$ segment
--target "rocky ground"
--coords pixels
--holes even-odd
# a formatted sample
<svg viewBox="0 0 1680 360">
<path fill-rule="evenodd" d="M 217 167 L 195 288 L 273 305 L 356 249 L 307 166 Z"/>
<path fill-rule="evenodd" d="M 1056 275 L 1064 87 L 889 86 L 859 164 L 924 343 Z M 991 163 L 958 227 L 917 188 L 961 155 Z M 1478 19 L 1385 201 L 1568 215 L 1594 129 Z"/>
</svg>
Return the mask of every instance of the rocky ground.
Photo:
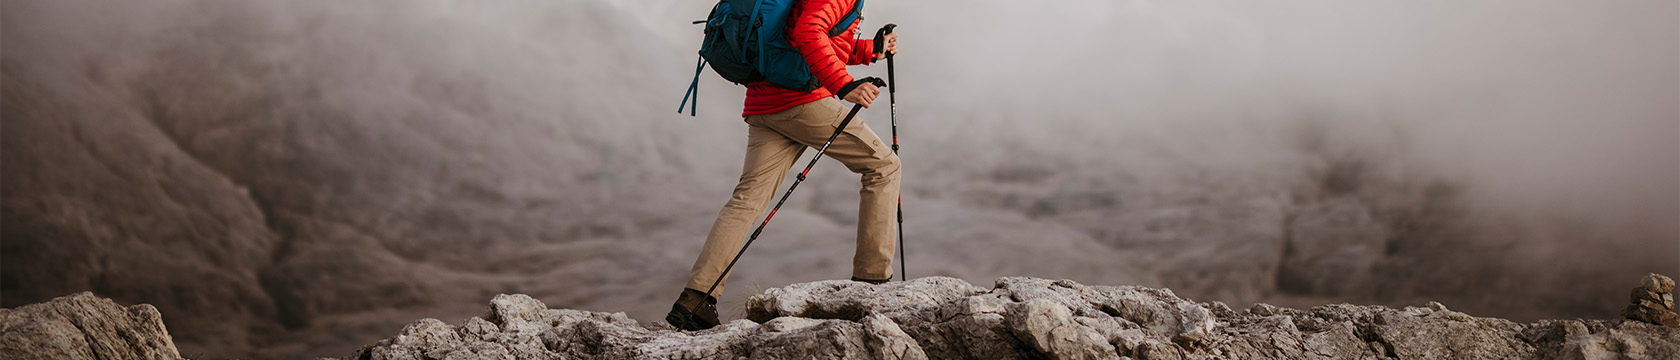
<svg viewBox="0 0 1680 360">
<path fill-rule="evenodd" d="M 672 111 L 691 78 L 698 28 L 690 23 L 712 4 L 688 0 L 459 1 L 6 0 L 0 11 L 0 307 L 18 308 L 81 292 L 158 309 L 183 357 L 293 359 L 346 355 L 421 318 L 472 318 L 496 294 L 524 294 L 556 308 L 623 313 L 645 325 L 662 317 L 737 177 L 747 135 L 739 117 L 742 89 L 706 72 L 696 119 Z M 1472 314 L 1516 320 L 1615 317 L 1628 278 L 1680 268 L 1680 205 L 1676 76 L 1672 2 L 1492 2 L 1479 8 L 1399 1 L 1386 5 L 1300 1 L 1237 3 L 1089 1 L 1045 2 L 1043 16 L 1023 16 L 1018 0 L 871 1 L 865 29 L 896 21 L 914 53 L 896 60 L 905 168 L 903 260 L 911 277 L 944 276 L 978 284 L 1013 275 L 1170 289 L 1184 297 L 1302 308 L 1338 302 L 1402 307 L 1438 301 Z M 746 318 L 747 299 L 768 289 L 850 276 L 858 177 L 836 162 L 823 159 L 736 268 L 719 304 L 730 318 Z M 884 136 L 893 122 L 879 106 L 859 116 Z M 1648 295 L 1631 313 L 1660 317 L 1666 302 Z M 1068 35 L 1052 42 L 1029 36 L 1028 27 Z M 887 75 L 879 65 L 853 68 L 855 75 Z M 1082 59 L 1050 68 L 1017 62 Z M 997 43 L 1024 46 L 997 57 Z"/>
<path fill-rule="evenodd" d="M 396 336 L 362 347 L 346 359 L 804 359 L 1591 359 L 1660 359 L 1680 353 L 1680 328 L 1633 320 L 1546 320 L 1531 324 L 1471 316 L 1434 302 L 1418 307 L 1395 308 L 1338 304 L 1302 310 L 1261 304 L 1239 311 L 1218 302 L 1196 302 L 1176 296 L 1171 290 L 1136 286 L 1088 286 L 1071 281 L 1018 277 L 1000 278 L 988 289 L 946 276 L 875 285 L 849 281 L 819 281 L 769 289 L 747 301 L 747 317 L 705 331 L 681 332 L 662 322 L 644 325 L 622 314 L 548 308 L 542 301 L 520 294 L 495 296 L 487 313 L 454 325 L 433 318 L 414 321 Z M 156 310 L 148 304 L 124 308 L 110 301 L 84 293 L 14 310 L 0 310 L 0 354 L 9 359 L 174 359 L 180 357 Z M 1671 293 L 1652 290 L 1674 282 L 1654 273 L 1633 291 L 1636 308 L 1642 292 L 1672 300 Z"/>
<path fill-rule="evenodd" d="M 662 323 L 643 326 L 621 315 L 546 308 L 541 302 L 522 295 L 498 295 L 489 313 L 454 326 L 430 318 L 410 324 L 400 335 L 360 349 L 352 359 L 496 359 L 509 357 L 535 359 L 744 358 L 949 359 L 1049 358 L 1054 359 L 1509 359 L 1522 358 L 1655 359 L 1680 353 L 1680 329 L 1631 320 L 1547 320 L 1530 324 L 1470 316 L 1434 302 L 1404 309 L 1338 304 L 1303 310 L 1262 305 L 1237 311 L 1220 302 L 1199 303 L 1176 296 L 1171 290 L 1134 286 L 1087 286 L 1070 281 L 1014 277 L 998 279 L 990 290 L 952 278 L 934 277 L 878 285 L 844 281 L 820 281 L 770 289 L 748 301 L 749 320 L 737 320 L 707 331 L 681 333 Z"/>
</svg>

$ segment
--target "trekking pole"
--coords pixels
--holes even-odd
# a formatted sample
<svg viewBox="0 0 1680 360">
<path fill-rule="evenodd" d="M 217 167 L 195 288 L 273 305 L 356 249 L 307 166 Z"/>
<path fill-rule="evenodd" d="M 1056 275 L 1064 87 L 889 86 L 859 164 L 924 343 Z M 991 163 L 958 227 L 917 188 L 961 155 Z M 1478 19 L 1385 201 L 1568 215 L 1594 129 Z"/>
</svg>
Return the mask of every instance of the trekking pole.
<svg viewBox="0 0 1680 360">
<path fill-rule="evenodd" d="M 805 180 L 808 173 L 820 159 L 832 143 L 843 131 L 859 111 L 863 108 L 863 104 L 858 104 L 853 107 L 834 132 L 819 150 L 804 170 L 796 176 L 796 180 L 784 194 L 772 210 L 751 235 L 747 241 L 706 292 L 707 297 L 713 292 L 748 248 L 755 240 L 800 183 Z M 870 77 L 861 80 L 880 86 L 888 86 L 880 78 Z M 702 301 L 689 311 L 692 312 L 697 311 L 699 305 L 706 302 Z"/>
<path fill-rule="evenodd" d="M 892 143 L 891 148 L 896 156 L 899 149 L 897 132 L 896 107 L 896 79 L 894 71 L 894 55 L 890 51 L 886 56 L 888 68 L 888 77 L 889 101 L 891 113 Z M 906 252 L 904 248 L 902 200 L 902 181 L 901 183 L 901 193 L 898 198 L 897 211 L 897 220 L 899 260 L 901 267 L 901 281 L 907 281 L 907 271 L 905 270 L 907 265 Z M 878 31 L 877 39 L 885 39 L 885 35 L 893 33 L 897 25 L 889 23 Z"/>
</svg>

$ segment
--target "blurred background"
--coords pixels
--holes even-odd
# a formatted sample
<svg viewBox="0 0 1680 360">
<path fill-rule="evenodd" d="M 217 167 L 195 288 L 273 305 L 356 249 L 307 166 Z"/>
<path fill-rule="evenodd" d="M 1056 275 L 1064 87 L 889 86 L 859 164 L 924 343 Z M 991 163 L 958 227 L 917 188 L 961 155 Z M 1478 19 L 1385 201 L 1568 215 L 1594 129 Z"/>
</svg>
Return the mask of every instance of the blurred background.
<svg viewBox="0 0 1680 360">
<path fill-rule="evenodd" d="M 1298 307 L 1341 302 L 1402 306 L 1437 301 L 1469 314 L 1517 319 L 1617 317 L 1628 287 L 1646 272 L 1680 275 L 1680 4 L 1673 1 L 1137 1 L 875 0 L 864 11 L 863 32 L 896 22 L 902 38 L 897 75 L 909 276 L 955 276 L 985 287 L 1001 275 L 1064 278 L 1088 284 L 1167 286 L 1181 296 L 1244 308 L 1258 302 Z M 739 112 L 744 90 L 707 71 L 701 78 L 698 118 L 674 113 L 693 69 L 702 20 L 714 2 L 690 0 L 409 1 L 7 0 L 0 2 L 0 257 L 0 306 L 15 307 L 81 291 L 159 307 L 185 356 L 196 358 L 344 356 L 425 316 L 453 323 L 478 314 L 497 293 L 528 293 L 554 307 L 625 313 L 642 322 L 660 321 L 684 282 L 703 238 L 737 178 L 746 136 Z M 743 319 L 742 301 L 763 288 L 850 276 L 859 177 L 825 159 L 738 266 L 720 306 L 726 318 Z M 881 134 L 889 130 L 889 111 L 880 106 L 860 116 Z M 886 75 L 879 65 L 853 68 L 853 75 Z"/>
</svg>

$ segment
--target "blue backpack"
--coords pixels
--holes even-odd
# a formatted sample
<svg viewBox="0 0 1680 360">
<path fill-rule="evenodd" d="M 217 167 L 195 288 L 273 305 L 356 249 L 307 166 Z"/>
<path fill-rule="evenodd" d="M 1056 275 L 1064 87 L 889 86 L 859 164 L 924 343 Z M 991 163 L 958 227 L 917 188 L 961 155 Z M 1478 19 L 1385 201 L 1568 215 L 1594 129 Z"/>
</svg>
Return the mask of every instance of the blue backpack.
<svg viewBox="0 0 1680 360">
<path fill-rule="evenodd" d="M 698 99 L 698 79 L 707 64 L 726 80 L 743 85 L 749 82 L 763 80 L 785 89 L 808 92 L 821 86 L 813 76 L 804 58 L 787 40 L 786 27 L 787 18 L 794 3 L 801 0 L 720 0 L 711 12 L 707 20 L 693 22 L 706 24 L 695 75 L 678 109 L 679 115 L 686 107 L 694 117 Z M 832 38 L 847 30 L 860 16 L 863 0 L 858 0 L 853 9 L 827 34 Z"/>
</svg>

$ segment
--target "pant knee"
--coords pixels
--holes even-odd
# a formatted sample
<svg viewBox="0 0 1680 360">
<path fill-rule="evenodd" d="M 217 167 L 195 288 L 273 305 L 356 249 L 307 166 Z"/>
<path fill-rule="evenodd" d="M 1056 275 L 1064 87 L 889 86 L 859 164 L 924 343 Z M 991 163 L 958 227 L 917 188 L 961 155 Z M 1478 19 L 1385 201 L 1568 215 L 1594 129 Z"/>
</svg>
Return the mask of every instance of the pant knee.
<svg viewBox="0 0 1680 360">
<path fill-rule="evenodd" d="M 761 203 L 766 202 L 766 197 L 770 189 L 765 189 L 774 182 L 756 178 L 743 178 L 734 190 L 730 199 L 726 204 L 726 207 L 743 210 L 757 210 L 757 208 L 762 206 Z"/>
<path fill-rule="evenodd" d="M 867 170 L 863 175 L 863 179 L 866 184 L 881 183 L 896 183 L 900 177 L 900 170 L 901 166 L 899 158 L 896 154 L 889 153 L 886 157 L 875 166 Z"/>
</svg>

